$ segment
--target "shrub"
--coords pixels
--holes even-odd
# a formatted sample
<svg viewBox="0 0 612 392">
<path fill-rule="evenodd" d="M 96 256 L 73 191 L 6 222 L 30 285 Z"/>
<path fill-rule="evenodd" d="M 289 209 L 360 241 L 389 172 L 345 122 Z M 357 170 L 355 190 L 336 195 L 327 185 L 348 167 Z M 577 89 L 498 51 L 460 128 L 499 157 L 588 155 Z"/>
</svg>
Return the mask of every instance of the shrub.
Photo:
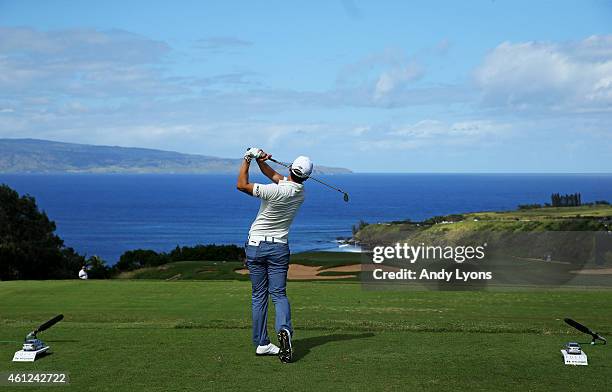
<svg viewBox="0 0 612 392">
<path fill-rule="evenodd" d="M 48 218 L 46 214 L 38 209 L 35 199 L 28 195 L 21 196 L 8 186 L 3 184 L 0 188 L 0 280 L 25 279 L 51 279 L 74 278 L 84 262 L 84 258 L 78 254 L 71 248 L 65 248 L 62 239 L 55 234 L 56 224 Z"/>
</svg>

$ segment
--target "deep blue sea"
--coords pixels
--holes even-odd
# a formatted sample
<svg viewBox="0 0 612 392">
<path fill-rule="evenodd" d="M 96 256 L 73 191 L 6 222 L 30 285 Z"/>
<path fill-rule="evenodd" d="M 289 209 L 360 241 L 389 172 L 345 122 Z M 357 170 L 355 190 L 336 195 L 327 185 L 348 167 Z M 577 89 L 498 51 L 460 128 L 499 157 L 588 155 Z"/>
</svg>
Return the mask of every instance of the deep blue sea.
<svg viewBox="0 0 612 392">
<path fill-rule="evenodd" d="M 86 255 L 98 255 L 113 265 L 124 251 L 139 248 L 167 251 L 178 245 L 192 245 L 200 243 L 234 244 L 243 245 L 249 226 L 259 208 L 259 200 L 236 191 L 234 176 L 218 175 L 0 175 L 0 183 L 5 183 L 20 192 L 34 196 L 38 204 L 57 225 L 57 233 L 65 240 L 65 244 Z M 348 192 L 351 198 L 349 203 L 343 202 L 342 195 L 313 182 L 307 182 L 306 201 L 293 225 L 290 240 L 292 251 L 333 248 L 337 237 L 351 235 L 351 226 L 360 220 L 372 222 L 406 219 L 419 220 L 437 215 L 475 211 L 515 209 L 518 204 L 549 202 L 550 193 L 582 193 L 582 201 L 612 200 L 612 174 L 564 175 L 516 174 L 349 174 L 324 177 Z M 251 178 L 264 182 L 262 177 Z"/>
</svg>

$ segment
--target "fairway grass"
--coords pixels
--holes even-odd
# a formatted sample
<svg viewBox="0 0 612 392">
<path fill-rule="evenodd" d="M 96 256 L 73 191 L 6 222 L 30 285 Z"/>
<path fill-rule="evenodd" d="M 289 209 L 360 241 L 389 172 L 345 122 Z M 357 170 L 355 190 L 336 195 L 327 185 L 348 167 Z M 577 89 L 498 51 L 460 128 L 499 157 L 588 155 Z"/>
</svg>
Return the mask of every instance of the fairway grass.
<svg viewBox="0 0 612 392">
<path fill-rule="evenodd" d="M 289 282 L 288 289 L 294 317 L 296 362 L 285 365 L 273 357 L 256 357 L 250 339 L 250 283 L 240 281 L 149 281 L 113 280 L 109 281 L 34 281 L 0 282 L 0 371 L 48 370 L 70 372 L 72 391 L 265 390 L 466 390 L 551 391 L 583 389 L 590 391 L 610 390 L 607 375 L 612 365 L 611 346 L 583 346 L 589 357 L 589 367 L 572 367 L 563 365 L 559 348 L 568 341 L 586 342 L 587 338 L 563 323 L 563 317 L 573 317 L 606 335 L 612 331 L 612 290 L 545 290 L 502 292 L 365 291 L 356 282 Z M 34 363 L 12 363 L 11 359 L 26 333 L 41 322 L 58 313 L 65 314 L 65 320 L 39 336 L 52 347 L 54 353 Z M 269 316 L 271 337 L 273 341 L 273 310 Z"/>
</svg>

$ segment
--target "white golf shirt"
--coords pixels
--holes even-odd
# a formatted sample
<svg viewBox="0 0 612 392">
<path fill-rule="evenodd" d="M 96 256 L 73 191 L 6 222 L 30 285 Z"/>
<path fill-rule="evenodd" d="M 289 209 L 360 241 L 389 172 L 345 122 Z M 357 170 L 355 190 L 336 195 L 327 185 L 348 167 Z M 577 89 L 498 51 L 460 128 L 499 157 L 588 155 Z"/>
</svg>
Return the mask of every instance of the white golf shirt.
<svg viewBox="0 0 612 392">
<path fill-rule="evenodd" d="M 285 178 L 278 183 L 262 184 L 255 183 L 253 189 L 253 196 L 260 198 L 261 202 L 260 208 L 256 218 L 252 224 L 249 232 L 249 236 L 268 236 L 287 240 L 290 226 L 299 208 L 304 200 L 304 185 L 289 181 Z"/>
</svg>

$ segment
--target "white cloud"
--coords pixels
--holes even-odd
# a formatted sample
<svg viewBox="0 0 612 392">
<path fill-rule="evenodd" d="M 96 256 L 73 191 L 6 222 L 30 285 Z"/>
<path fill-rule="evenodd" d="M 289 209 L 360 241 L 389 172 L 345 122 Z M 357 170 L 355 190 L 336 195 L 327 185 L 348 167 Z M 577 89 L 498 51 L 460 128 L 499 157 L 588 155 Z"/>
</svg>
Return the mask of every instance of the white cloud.
<svg viewBox="0 0 612 392">
<path fill-rule="evenodd" d="M 195 48 L 217 52 L 230 49 L 245 48 L 253 45 L 253 42 L 230 36 L 217 36 L 213 37 L 205 38 L 196 40 L 194 44 Z"/>
<path fill-rule="evenodd" d="M 421 75 L 421 69 L 414 64 L 409 64 L 405 66 L 397 66 L 382 72 L 377 81 L 374 90 L 374 99 L 378 100 L 384 97 L 400 86 L 417 78 Z"/>
<path fill-rule="evenodd" d="M 355 20 L 359 20 L 363 18 L 363 13 L 360 7 L 357 6 L 353 0 L 343 0 L 341 1 L 342 7 L 346 13 L 350 18 Z"/>
<path fill-rule="evenodd" d="M 453 46 L 451 41 L 447 38 L 445 38 L 440 41 L 436 45 L 433 50 L 435 54 L 442 55 L 446 55 L 450 50 L 452 46 Z"/>
<path fill-rule="evenodd" d="M 426 57 L 408 55 L 402 50 L 390 49 L 374 53 L 342 68 L 335 84 L 327 90 L 298 90 L 289 82 L 281 88 L 265 86 L 265 79 L 282 80 L 263 72 L 255 73 L 247 69 L 230 69 L 218 75 L 168 75 L 176 52 L 164 43 L 121 31 L 102 32 L 93 30 L 45 31 L 23 28 L 0 28 L 0 137 L 34 137 L 86 143 L 149 147 L 230 157 L 247 145 L 258 145 L 282 153 L 281 159 L 310 151 L 324 156 L 327 164 L 352 161 L 356 153 L 373 149 L 402 161 L 403 150 L 435 156 L 441 151 L 469 151 L 494 145 L 501 152 L 510 135 L 518 140 L 550 139 L 552 134 L 560 143 L 572 143 L 577 137 L 558 137 L 560 133 L 585 136 L 586 143 L 600 148 L 609 133 L 612 81 L 612 36 L 596 36 L 570 43 L 502 43 L 489 54 L 475 73 L 476 85 L 445 85 L 432 82 L 435 74 L 424 80 Z M 202 44 L 211 51 L 247 48 L 251 43 L 229 37 L 217 37 Z M 477 104 L 481 95 L 485 104 L 510 111 L 484 109 Z M 529 116 L 517 109 L 532 109 L 538 116 Z M 448 41 L 442 41 L 437 49 L 448 50 Z"/>
<path fill-rule="evenodd" d="M 167 44 L 121 30 L 100 31 L 88 29 L 52 31 L 48 32 L 26 28 L 0 27 L 0 87 L 6 97 L 14 96 L 19 97 L 45 94 L 65 96 L 121 96 L 176 93 L 188 92 L 176 83 L 165 83 L 159 69 L 171 49 Z"/>
<path fill-rule="evenodd" d="M 358 145 L 361 150 L 373 149 L 382 151 L 425 150 L 432 148 L 446 147 L 477 148 L 487 145 L 499 144 L 514 132 L 512 124 L 481 119 L 454 121 L 450 121 L 434 119 L 425 119 L 413 123 L 403 124 L 382 125 L 374 127 L 357 127 L 358 130 L 365 129 L 369 131 L 375 130 L 375 132 L 363 132 L 359 134 Z"/>
<path fill-rule="evenodd" d="M 11 56 L 16 53 L 20 57 L 30 58 L 34 57 L 43 63 L 76 62 L 83 64 L 101 61 L 107 64 L 147 64 L 158 60 L 169 52 L 170 48 L 166 43 L 149 39 L 133 33 L 121 30 L 97 31 L 99 30 L 86 29 L 43 31 L 28 28 L 8 27 L 0 27 L 0 53 Z"/>
<path fill-rule="evenodd" d="M 431 139 L 460 137 L 467 137 L 474 138 L 503 133 L 511 128 L 509 124 L 495 122 L 488 120 L 476 120 L 460 121 L 448 123 L 440 120 L 423 120 L 415 123 L 401 126 L 395 126 L 390 134 L 396 136 L 404 136 L 419 139 Z"/>
<path fill-rule="evenodd" d="M 532 42 L 516 43 L 504 42 L 487 55 L 482 65 L 476 70 L 475 77 L 477 85 L 482 92 L 485 105 L 510 107 L 514 109 L 548 109 L 570 111 L 609 110 L 612 103 L 612 36 L 592 36 L 581 41 L 565 43 L 554 43 Z"/>
<path fill-rule="evenodd" d="M 371 127 L 369 126 L 356 126 L 351 129 L 350 132 L 351 135 L 356 137 L 360 137 L 364 135 L 368 132 L 371 131 Z"/>
<path fill-rule="evenodd" d="M 354 97 L 362 96 L 362 101 L 368 102 L 372 106 L 378 106 L 388 104 L 393 101 L 396 96 L 401 95 L 411 84 L 425 74 L 423 68 L 413 59 L 408 57 L 402 50 L 392 49 L 387 49 L 383 51 L 371 54 L 357 61 L 344 67 L 340 72 L 337 79 L 337 92 L 341 92 L 349 100 L 354 100 Z"/>
</svg>

